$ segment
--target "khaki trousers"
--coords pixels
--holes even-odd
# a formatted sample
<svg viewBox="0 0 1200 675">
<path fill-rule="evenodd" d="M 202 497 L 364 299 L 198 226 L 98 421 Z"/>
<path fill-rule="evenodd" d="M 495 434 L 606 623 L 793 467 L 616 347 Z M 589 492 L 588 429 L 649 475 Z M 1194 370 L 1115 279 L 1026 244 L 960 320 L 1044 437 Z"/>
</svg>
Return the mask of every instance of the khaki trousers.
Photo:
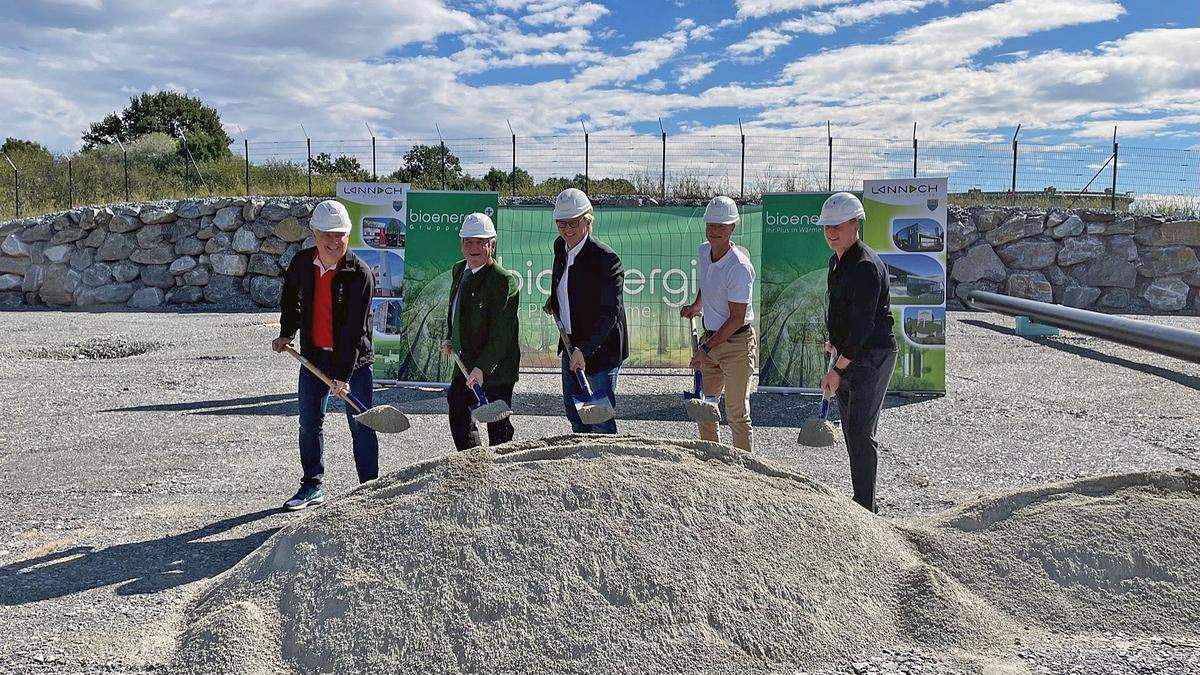
<svg viewBox="0 0 1200 675">
<path fill-rule="evenodd" d="M 711 350 L 700 369 L 704 394 L 708 396 L 719 396 L 724 393 L 727 421 L 732 431 L 732 446 L 748 451 L 752 449 L 753 432 L 751 425 L 749 392 L 751 379 L 756 368 L 758 344 L 755 329 L 751 328 L 741 334 L 735 335 Z M 701 439 L 719 442 L 718 424 L 702 422 L 698 424 Z"/>
</svg>

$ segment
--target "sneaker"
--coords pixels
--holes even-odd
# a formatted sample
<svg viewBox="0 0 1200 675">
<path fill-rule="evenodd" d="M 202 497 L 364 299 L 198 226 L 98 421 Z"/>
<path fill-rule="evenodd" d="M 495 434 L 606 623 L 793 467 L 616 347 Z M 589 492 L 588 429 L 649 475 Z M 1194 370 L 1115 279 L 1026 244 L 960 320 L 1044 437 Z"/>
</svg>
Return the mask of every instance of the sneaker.
<svg viewBox="0 0 1200 675">
<path fill-rule="evenodd" d="M 301 487 L 295 495 L 284 504 L 285 509 L 292 511 L 301 510 L 309 506 L 321 505 L 324 501 L 324 496 L 322 491 L 319 487 L 306 485 Z"/>
</svg>

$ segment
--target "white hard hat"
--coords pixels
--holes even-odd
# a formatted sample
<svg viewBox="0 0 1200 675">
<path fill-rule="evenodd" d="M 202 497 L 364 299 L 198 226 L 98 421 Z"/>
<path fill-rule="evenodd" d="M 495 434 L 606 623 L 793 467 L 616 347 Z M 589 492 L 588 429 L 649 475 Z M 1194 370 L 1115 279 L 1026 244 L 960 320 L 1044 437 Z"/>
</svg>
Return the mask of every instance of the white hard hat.
<svg viewBox="0 0 1200 675">
<path fill-rule="evenodd" d="M 730 197 L 724 196 L 715 196 L 708 204 L 705 210 L 704 217 L 704 223 L 730 224 L 734 224 L 738 223 L 740 218 L 737 205 Z"/>
<path fill-rule="evenodd" d="M 865 217 L 865 210 L 860 200 L 853 194 L 846 192 L 840 192 L 832 195 L 824 202 L 817 224 L 823 227 L 836 226 L 851 220 Z"/>
<path fill-rule="evenodd" d="M 558 194 L 554 204 L 553 215 L 554 220 L 569 220 L 580 216 L 592 210 L 592 204 L 584 192 L 576 188 L 567 188 Z"/>
<path fill-rule="evenodd" d="M 348 233 L 352 229 L 350 217 L 344 205 L 335 200 L 325 200 L 315 206 L 310 219 L 310 227 L 318 232 Z"/>
<path fill-rule="evenodd" d="M 470 213 L 464 220 L 459 233 L 460 238 L 464 239 L 469 238 L 496 238 L 496 231 L 493 222 L 490 217 L 483 213 Z"/>
</svg>

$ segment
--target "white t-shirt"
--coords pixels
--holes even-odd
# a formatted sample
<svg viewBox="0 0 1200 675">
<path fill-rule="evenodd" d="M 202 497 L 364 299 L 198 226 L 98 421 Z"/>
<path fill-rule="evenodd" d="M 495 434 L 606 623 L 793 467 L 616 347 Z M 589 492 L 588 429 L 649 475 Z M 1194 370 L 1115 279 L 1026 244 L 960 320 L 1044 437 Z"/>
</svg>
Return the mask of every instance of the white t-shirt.
<svg viewBox="0 0 1200 675">
<path fill-rule="evenodd" d="M 745 317 L 745 324 L 751 323 L 754 317 L 752 306 L 752 293 L 755 271 L 747 253 L 735 244 L 731 245 L 729 250 L 719 261 L 711 262 L 711 245 L 707 241 L 699 246 L 698 257 L 700 284 L 704 326 L 706 330 L 717 331 L 730 316 L 728 302 L 743 303 L 748 305 Z"/>
<path fill-rule="evenodd" d="M 559 318 L 565 330 L 568 334 L 572 332 L 568 291 L 568 279 L 571 267 L 576 257 L 589 238 L 587 234 L 581 241 L 567 252 L 566 265 L 558 286 L 556 290 L 559 308 Z"/>
</svg>

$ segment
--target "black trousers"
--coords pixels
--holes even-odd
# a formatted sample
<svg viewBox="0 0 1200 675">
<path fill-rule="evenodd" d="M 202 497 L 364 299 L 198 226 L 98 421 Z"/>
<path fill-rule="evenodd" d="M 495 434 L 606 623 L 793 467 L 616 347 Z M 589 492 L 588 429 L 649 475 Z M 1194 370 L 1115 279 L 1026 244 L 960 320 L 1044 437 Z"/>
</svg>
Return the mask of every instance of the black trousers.
<svg viewBox="0 0 1200 675">
<path fill-rule="evenodd" d="M 842 430 L 848 450 L 852 482 L 855 502 L 874 512 L 878 445 L 874 437 L 879 417 L 896 361 L 897 351 L 892 348 L 864 350 L 851 364 L 843 378 L 836 394 L 840 413 Z"/>
<path fill-rule="evenodd" d="M 457 451 L 480 446 L 477 430 L 477 426 L 471 416 L 470 407 L 477 405 L 478 400 L 472 389 L 466 386 L 465 380 L 460 373 L 453 378 L 447 393 L 449 422 L 451 432 Z M 489 446 L 494 446 L 511 440 L 514 435 L 514 428 L 509 418 L 487 425 Z M 489 402 L 503 400 L 511 407 L 514 384 L 488 386 L 485 382 L 484 390 Z"/>
</svg>

